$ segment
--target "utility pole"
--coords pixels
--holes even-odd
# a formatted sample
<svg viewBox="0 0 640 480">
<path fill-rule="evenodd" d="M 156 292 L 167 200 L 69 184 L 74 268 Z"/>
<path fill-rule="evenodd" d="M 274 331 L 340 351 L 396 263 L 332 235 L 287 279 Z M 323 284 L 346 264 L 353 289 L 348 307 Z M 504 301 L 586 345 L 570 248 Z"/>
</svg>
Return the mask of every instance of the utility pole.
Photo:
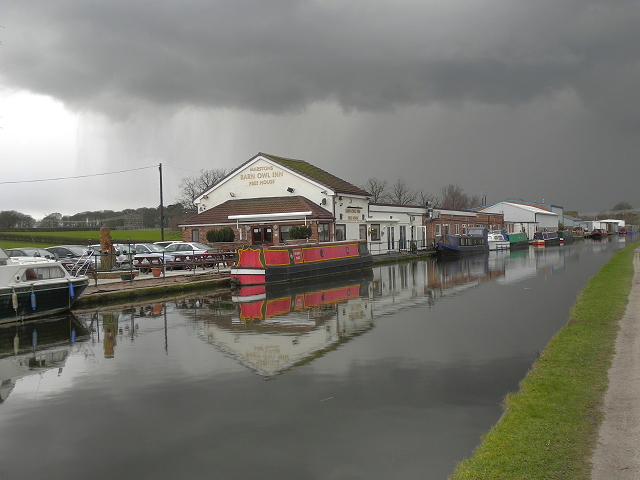
<svg viewBox="0 0 640 480">
<path fill-rule="evenodd" d="M 160 162 L 159 167 L 159 175 L 160 197 L 160 211 L 161 233 L 161 240 L 164 241 L 164 219 L 163 196 L 162 173 L 162 165 Z"/>
</svg>

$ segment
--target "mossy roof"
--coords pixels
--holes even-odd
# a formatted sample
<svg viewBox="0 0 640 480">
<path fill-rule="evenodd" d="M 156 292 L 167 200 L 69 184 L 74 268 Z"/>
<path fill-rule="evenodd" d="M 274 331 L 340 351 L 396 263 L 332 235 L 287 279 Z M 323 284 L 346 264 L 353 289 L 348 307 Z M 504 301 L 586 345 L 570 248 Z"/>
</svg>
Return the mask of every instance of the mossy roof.
<svg viewBox="0 0 640 480">
<path fill-rule="evenodd" d="M 235 175 L 235 173 L 245 167 L 246 164 L 252 162 L 258 157 L 262 157 L 271 161 L 279 164 L 283 167 L 324 186 L 338 194 L 357 195 L 357 196 L 370 197 L 370 193 L 359 187 L 339 178 L 332 174 L 314 165 L 302 160 L 293 159 L 281 157 L 261 152 L 232 172 L 229 176 Z"/>
</svg>

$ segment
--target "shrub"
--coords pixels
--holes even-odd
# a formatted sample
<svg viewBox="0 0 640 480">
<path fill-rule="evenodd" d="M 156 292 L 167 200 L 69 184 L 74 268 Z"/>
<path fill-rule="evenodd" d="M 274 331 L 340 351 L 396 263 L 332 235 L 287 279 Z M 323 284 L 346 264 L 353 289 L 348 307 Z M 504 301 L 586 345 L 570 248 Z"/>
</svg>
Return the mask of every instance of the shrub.
<svg viewBox="0 0 640 480">
<path fill-rule="evenodd" d="M 225 227 L 221 229 L 213 229 L 208 231 L 206 235 L 207 241 L 211 243 L 222 242 L 233 242 L 235 239 L 235 232 L 229 227 Z"/>
<path fill-rule="evenodd" d="M 296 225 L 291 227 L 289 234 L 290 239 L 306 239 L 312 236 L 312 231 L 311 227 L 307 226 L 302 226 Z"/>
</svg>

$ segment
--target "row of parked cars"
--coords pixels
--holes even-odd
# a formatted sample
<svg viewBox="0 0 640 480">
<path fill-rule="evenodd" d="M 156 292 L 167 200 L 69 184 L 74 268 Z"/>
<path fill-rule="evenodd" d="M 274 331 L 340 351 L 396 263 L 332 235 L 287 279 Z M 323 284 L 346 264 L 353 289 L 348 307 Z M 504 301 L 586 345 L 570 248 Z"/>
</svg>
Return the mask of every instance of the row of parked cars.
<svg viewBox="0 0 640 480">
<path fill-rule="evenodd" d="M 157 262 L 152 261 L 153 264 L 163 264 L 169 266 L 173 263 L 175 258 L 183 258 L 184 254 L 197 255 L 218 252 L 205 244 L 195 242 L 167 241 L 148 243 L 114 244 L 116 267 L 129 267 L 133 261 L 134 268 L 139 268 L 143 271 L 148 271 L 149 259 L 158 258 Z M 61 245 L 44 248 L 29 247 L 11 248 L 5 250 L 10 257 L 40 257 L 57 260 L 63 263 L 68 270 L 74 271 L 79 269 L 85 272 L 100 269 L 100 245 L 83 246 L 79 245 Z"/>
</svg>

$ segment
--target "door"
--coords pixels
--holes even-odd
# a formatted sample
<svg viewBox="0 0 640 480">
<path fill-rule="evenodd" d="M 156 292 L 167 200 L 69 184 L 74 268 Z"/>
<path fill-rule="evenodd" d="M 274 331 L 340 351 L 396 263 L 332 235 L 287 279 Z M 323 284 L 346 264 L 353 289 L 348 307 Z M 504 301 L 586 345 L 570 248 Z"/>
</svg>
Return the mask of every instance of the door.
<svg viewBox="0 0 640 480">
<path fill-rule="evenodd" d="M 395 227 L 391 226 L 387 228 L 387 239 L 388 243 L 387 247 L 389 251 L 394 250 L 395 250 Z"/>
<path fill-rule="evenodd" d="M 403 225 L 399 227 L 400 240 L 399 238 L 400 245 L 399 246 L 400 250 L 406 250 L 407 248 L 407 226 Z"/>
<path fill-rule="evenodd" d="M 272 233 L 272 229 L 269 225 L 268 227 L 262 226 L 252 227 L 252 245 L 272 244 L 273 235 Z"/>
</svg>

